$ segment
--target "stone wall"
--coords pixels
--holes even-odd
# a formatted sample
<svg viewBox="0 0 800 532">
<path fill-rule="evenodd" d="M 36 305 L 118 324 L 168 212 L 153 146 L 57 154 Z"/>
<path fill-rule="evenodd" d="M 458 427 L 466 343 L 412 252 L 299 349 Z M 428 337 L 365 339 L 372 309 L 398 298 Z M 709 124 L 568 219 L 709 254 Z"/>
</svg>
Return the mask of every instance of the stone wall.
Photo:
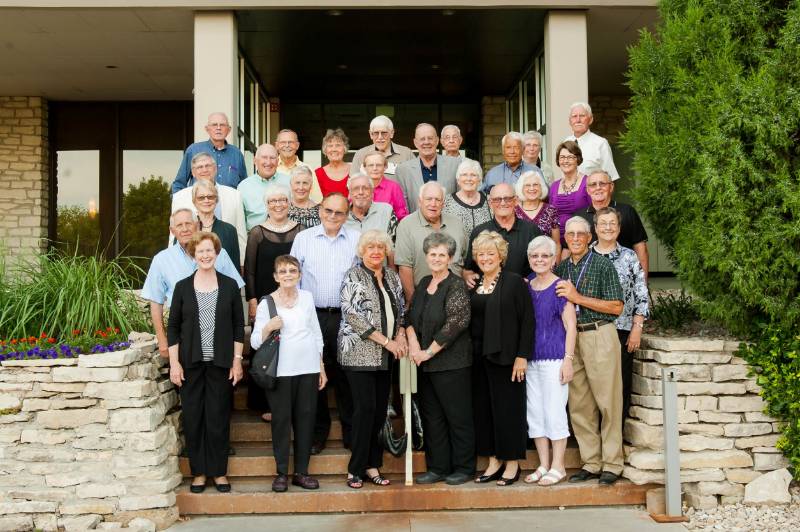
<svg viewBox="0 0 800 532">
<path fill-rule="evenodd" d="M 48 223 L 48 181 L 49 171 L 47 102 L 40 97 L 18 97 L 0 96 L 0 240 L 10 257 L 28 255 L 35 251 L 45 249 Z"/>
<path fill-rule="evenodd" d="M 789 463 L 775 447 L 780 434 L 780 423 L 762 412 L 765 406 L 754 378 L 748 376 L 748 366 L 744 360 L 734 355 L 739 342 L 686 338 L 663 338 L 644 335 L 641 349 L 635 356 L 631 407 L 624 428 L 626 465 L 623 476 L 638 484 L 664 482 L 663 429 L 661 368 L 672 367 L 677 369 L 677 398 L 681 477 L 685 501 L 691 506 L 704 509 L 742 501 L 745 485 L 765 472 L 786 467 Z"/>
<path fill-rule="evenodd" d="M 494 166 L 503 162 L 501 143 L 502 136 L 506 133 L 506 115 L 505 98 L 502 96 L 483 96 L 481 104 L 481 163 L 485 172 Z"/>
<path fill-rule="evenodd" d="M 101 521 L 128 524 L 131 520 L 147 518 L 163 529 L 178 518 L 174 489 L 183 480 L 178 466 L 180 449 L 176 392 L 167 377 L 168 372 L 150 335 L 141 335 L 128 350 L 104 354 L 82 355 L 76 359 L 4 361 L 0 370 L 0 530 L 94 529 Z"/>
<path fill-rule="evenodd" d="M 610 96 L 596 95 L 590 97 L 589 103 L 592 109 L 594 119 L 591 127 L 591 131 L 606 138 L 611 145 L 616 145 L 624 128 L 625 111 L 629 106 L 629 98 L 625 96 Z"/>
</svg>

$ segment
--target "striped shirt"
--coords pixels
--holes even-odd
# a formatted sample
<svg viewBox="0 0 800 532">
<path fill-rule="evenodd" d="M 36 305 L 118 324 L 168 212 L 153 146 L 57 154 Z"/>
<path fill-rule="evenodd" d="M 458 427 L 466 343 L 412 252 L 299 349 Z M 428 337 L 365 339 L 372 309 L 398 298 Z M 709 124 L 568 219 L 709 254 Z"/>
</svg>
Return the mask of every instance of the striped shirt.
<svg viewBox="0 0 800 532">
<path fill-rule="evenodd" d="M 208 292 L 204 292 L 195 290 L 198 306 L 198 318 L 200 330 L 201 348 L 204 362 L 212 361 L 214 357 L 214 341 L 215 319 L 218 294 L 218 288 Z"/>
<path fill-rule="evenodd" d="M 360 233 L 343 226 L 335 237 L 326 236 L 323 224 L 302 231 L 295 237 L 290 254 L 299 260 L 302 271 L 300 288 L 311 292 L 316 307 L 341 307 L 340 289 L 346 272 L 352 267 L 358 263 L 356 251 Z"/>
</svg>

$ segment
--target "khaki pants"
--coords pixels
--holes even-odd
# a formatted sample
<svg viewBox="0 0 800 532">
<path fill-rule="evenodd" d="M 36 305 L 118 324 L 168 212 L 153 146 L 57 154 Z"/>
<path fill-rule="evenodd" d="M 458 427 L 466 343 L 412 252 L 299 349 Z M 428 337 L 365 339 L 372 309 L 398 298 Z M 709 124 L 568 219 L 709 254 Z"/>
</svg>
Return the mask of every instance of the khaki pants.
<svg viewBox="0 0 800 532">
<path fill-rule="evenodd" d="M 620 475 L 624 465 L 622 442 L 622 389 L 620 347 L 616 329 L 613 323 L 609 323 L 596 330 L 578 332 L 573 366 L 574 377 L 569 386 L 569 409 L 574 433 L 577 440 L 584 469 L 593 473 L 605 471 Z"/>
</svg>

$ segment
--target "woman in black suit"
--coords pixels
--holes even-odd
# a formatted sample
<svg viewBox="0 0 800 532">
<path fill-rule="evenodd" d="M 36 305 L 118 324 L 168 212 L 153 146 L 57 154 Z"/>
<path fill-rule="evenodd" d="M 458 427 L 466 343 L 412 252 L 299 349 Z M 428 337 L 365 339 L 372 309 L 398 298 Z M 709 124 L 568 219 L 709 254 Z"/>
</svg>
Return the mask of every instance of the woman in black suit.
<svg viewBox="0 0 800 532">
<path fill-rule="evenodd" d="M 233 279 L 215 271 L 215 261 L 221 249 L 220 240 L 214 233 L 197 232 L 188 243 L 187 250 L 197 263 L 197 272 L 177 283 L 173 295 L 167 329 L 170 364 L 170 379 L 180 390 L 183 426 L 192 473 L 194 477 L 190 490 L 195 494 L 205 490 L 207 476 L 213 476 L 217 491 L 225 493 L 232 489 L 226 478 L 229 441 L 229 427 L 232 398 L 231 388 L 243 378 L 242 355 L 244 331 L 243 311 L 239 288 Z"/>
<path fill-rule="evenodd" d="M 418 375 L 420 406 L 426 443 L 427 472 L 416 478 L 418 484 L 427 484 L 444 480 L 447 484 L 456 485 L 469 481 L 475 470 L 475 443 L 472 408 L 471 381 L 472 349 L 469 330 L 470 318 L 470 300 L 464 281 L 449 270 L 450 263 L 456 252 L 456 241 L 446 233 L 433 232 L 423 240 L 423 249 L 431 274 L 422 278 L 415 289 L 409 312 L 409 324 L 406 330 L 409 347 L 409 358 L 422 370 Z"/>
<path fill-rule="evenodd" d="M 525 373 L 528 360 L 532 357 L 535 325 L 532 306 L 525 282 L 519 275 L 502 269 L 508 252 L 508 244 L 498 232 L 482 231 L 472 242 L 473 257 L 482 273 L 471 295 L 471 330 L 474 357 L 473 372 L 473 400 L 477 454 L 489 457 L 488 469 L 474 481 L 481 483 L 496 480 L 499 486 L 510 486 L 519 479 L 520 469 L 518 460 L 526 458 L 527 435 Z"/>
</svg>

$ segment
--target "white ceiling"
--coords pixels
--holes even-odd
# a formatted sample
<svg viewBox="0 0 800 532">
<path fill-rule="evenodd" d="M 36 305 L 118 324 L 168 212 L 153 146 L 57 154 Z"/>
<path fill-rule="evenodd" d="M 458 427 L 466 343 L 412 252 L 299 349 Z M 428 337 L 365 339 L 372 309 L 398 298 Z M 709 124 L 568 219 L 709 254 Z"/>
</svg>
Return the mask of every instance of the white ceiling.
<svg viewBox="0 0 800 532">
<path fill-rule="evenodd" d="M 147 9 L 86 10 L 74 9 L 1 9 L 0 14 L 0 64 L 4 73 L 0 77 L 0 95 L 40 96 L 57 100 L 148 100 L 191 99 L 193 82 L 193 12 L 188 10 Z M 112 70 L 106 66 L 118 66 Z"/>
</svg>

